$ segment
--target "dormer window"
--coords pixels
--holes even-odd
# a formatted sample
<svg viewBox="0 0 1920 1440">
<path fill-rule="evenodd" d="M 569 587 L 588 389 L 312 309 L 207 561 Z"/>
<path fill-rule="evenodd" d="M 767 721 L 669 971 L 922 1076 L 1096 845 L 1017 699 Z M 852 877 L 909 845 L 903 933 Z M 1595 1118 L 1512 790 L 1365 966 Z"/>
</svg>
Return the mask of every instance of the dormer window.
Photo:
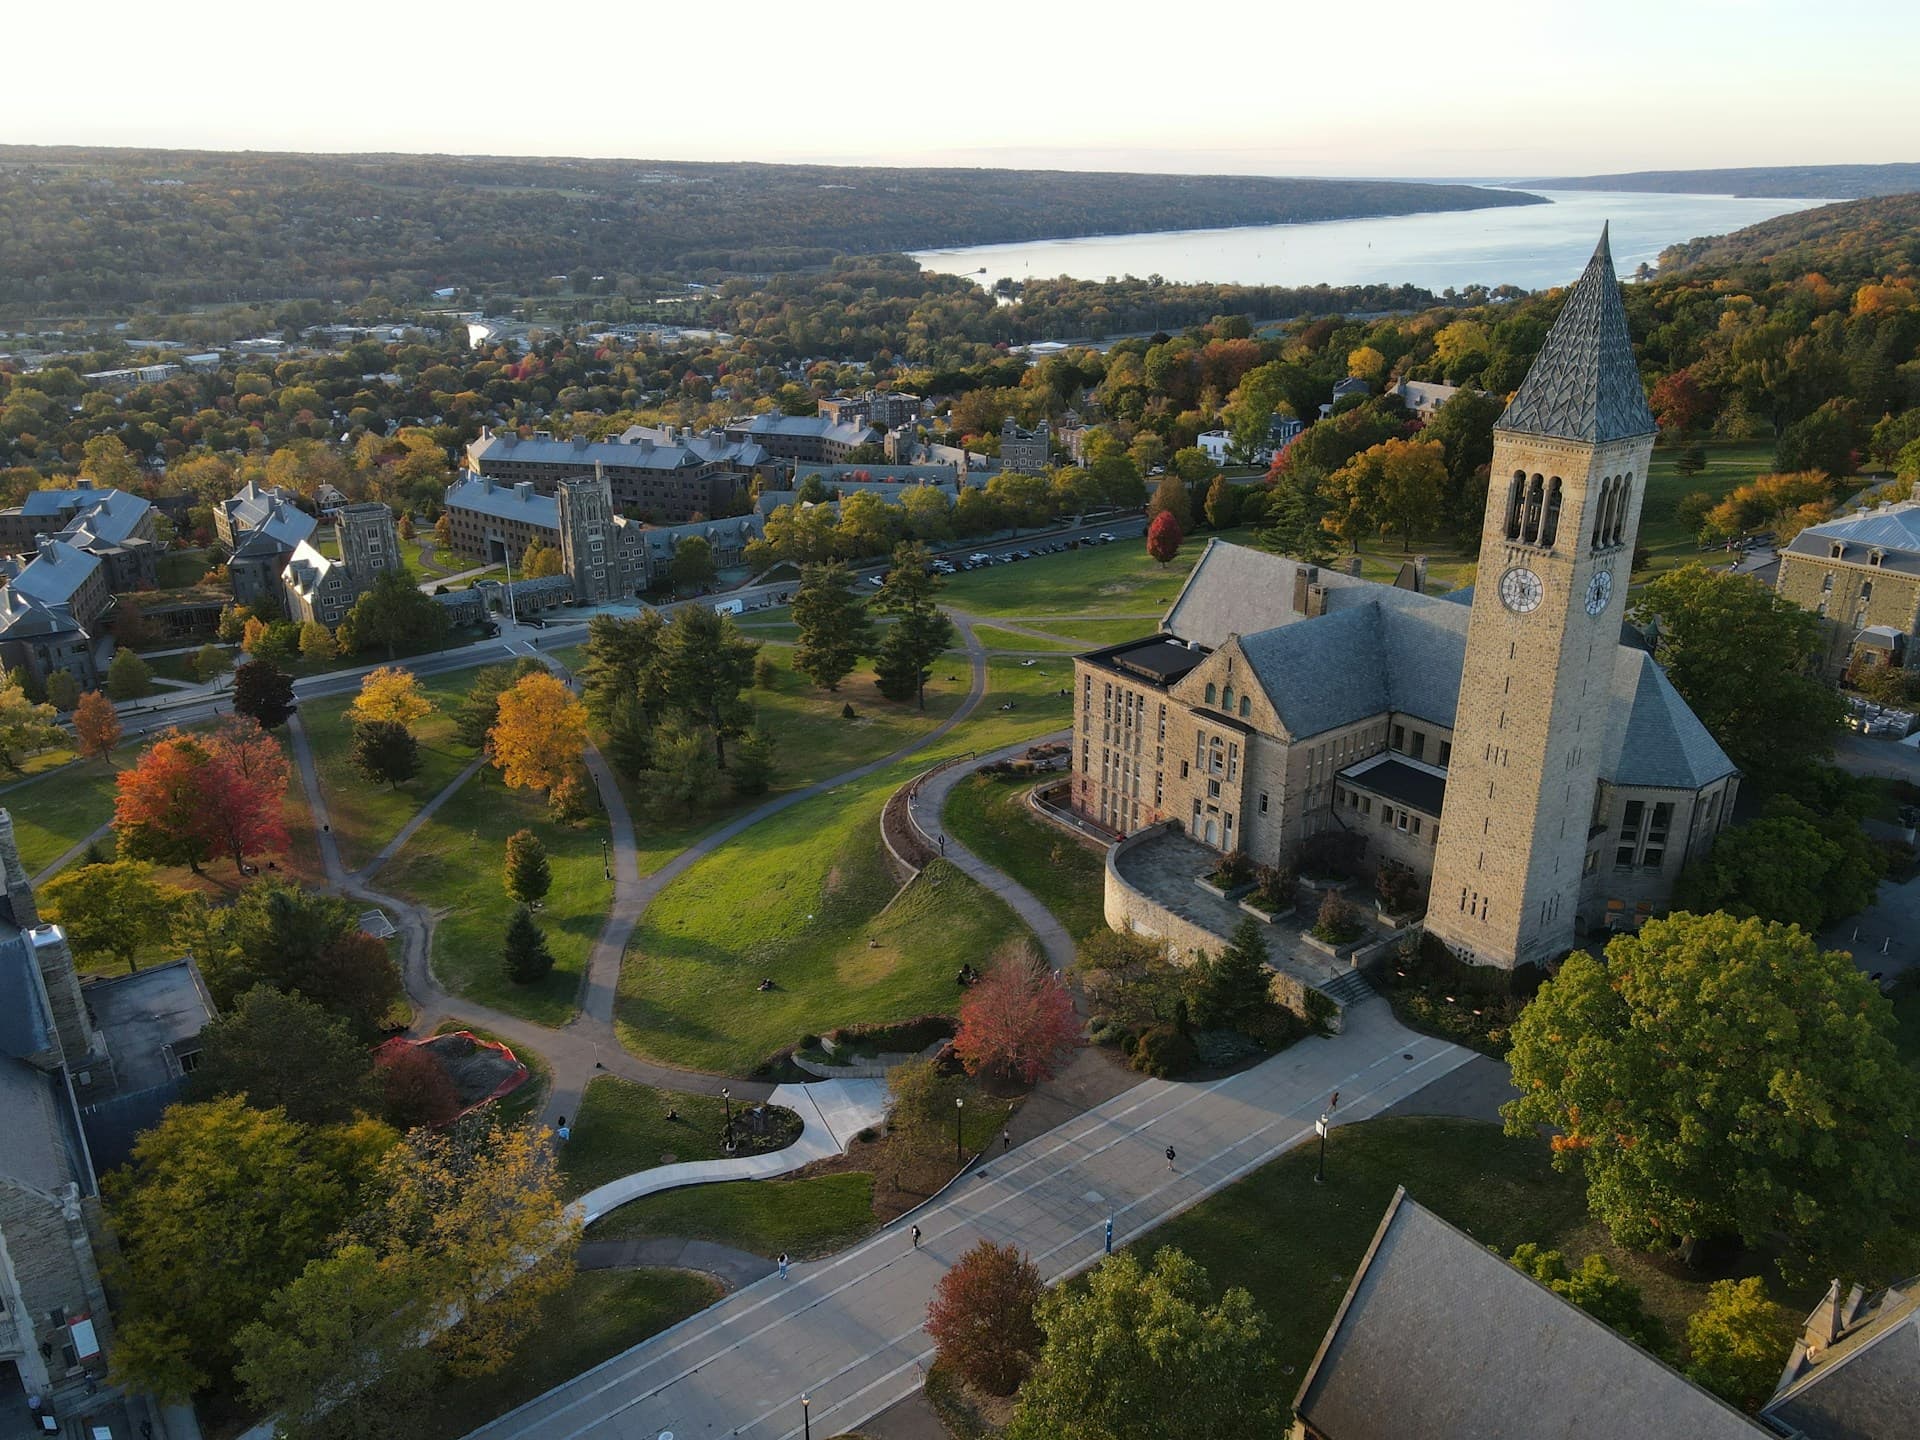
<svg viewBox="0 0 1920 1440">
<path fill-rule="evenodd" d="M 1876 547 L 1870 553 L 1868 559 L 1869 565 L 1877 567 L 1881 566 L 1884 562 L 1885 554 L 1884 550 Z"/>
<path fill-rule="evenodd" d="M 1845 545 L 1843 541 L 1835 540 L 1830 542 L 1830 558 L 1839 559 L 1844 557 Z"/>
</svg>

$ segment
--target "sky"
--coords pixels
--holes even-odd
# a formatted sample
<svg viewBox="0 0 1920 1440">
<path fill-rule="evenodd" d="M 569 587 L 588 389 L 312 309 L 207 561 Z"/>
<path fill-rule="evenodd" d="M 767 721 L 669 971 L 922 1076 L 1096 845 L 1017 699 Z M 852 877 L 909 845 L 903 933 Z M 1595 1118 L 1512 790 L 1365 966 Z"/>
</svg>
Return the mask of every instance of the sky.
<svg viewBox="0 0 1920 1440">
<path fill-rule="evenodd" d="M 1645 169 L 1920 160 L 1920 96 L 1909 71 L 1920 46 L 1920 5 L 1910 0 L 1629 0 L 1571 6 L 1558 0 L 1341 4 L 1326 0 L 1100 0 L 968 0 L 968 4 L 833 5 L 747 0 L 712 8 L 677 0 L 576 0 L 569 4 L 337 0 L 316 7 L 229 0 L 99 0 L 83 8 L 23 4 L 8 19 L 10 65 L 0 142 L 305 151 L 383 151 L 1360 176 L 1526 178 Z"/>
</svg>

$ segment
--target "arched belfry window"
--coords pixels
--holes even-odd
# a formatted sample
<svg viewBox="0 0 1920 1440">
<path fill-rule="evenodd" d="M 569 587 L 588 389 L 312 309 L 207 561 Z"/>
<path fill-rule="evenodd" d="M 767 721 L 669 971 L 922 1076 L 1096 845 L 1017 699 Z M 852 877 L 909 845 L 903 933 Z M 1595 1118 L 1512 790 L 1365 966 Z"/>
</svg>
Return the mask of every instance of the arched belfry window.
<svg viewBox="0 0 1920 1440">
<path fill-rule="evenodd" d="M 1524 471 L 1516 471 L 1511 479 L 1506 514 L 1505 532 L 1508 541 L 1518 541 L 1521 533 L 1521 518 L 1526 478 Z"/>
<path fill-rule="evenodd" d="M 1527 488 L 1527 494 L 1522 525 L 1521 540 L 1527 544 L 1535 544 L 1538 540 L 1544 497 L 1544 483 L 1542 475 L 1534 474 Z"/>
<path fill-rule="evenodd" d="M 1607 519 L 1612 499 L 1615 483 L 1613 477 L 1607 477 L 1601 481 L 1598 503 L 1595 507 L 1593 528 L 1591 536 L 1592 548 L 1599 549 L 1605 542 Z"/>
<path fill-rule="evenodd" d="M 1614 507 L 1609 535 L 1609 543 L 1615 545 L 1622 543 L 1630 493 L 1631 475 L 1619 476 L 1614 502 Z"/>
<path fill-rule="evenodd" d="M 1562 499 L 1562 481 L 1560 477 L 1553 477 L 1548 484 L 1539 542 L 1541 546 L 1551 548 L 1555 543 Z"/>
</svg>

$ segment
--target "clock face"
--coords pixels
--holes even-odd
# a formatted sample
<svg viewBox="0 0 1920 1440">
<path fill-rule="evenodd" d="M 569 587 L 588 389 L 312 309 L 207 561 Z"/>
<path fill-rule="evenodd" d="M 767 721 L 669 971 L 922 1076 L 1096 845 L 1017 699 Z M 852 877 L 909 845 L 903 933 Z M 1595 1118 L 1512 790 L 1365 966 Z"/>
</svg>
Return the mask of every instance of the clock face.
<svg viewBox="0 0 1920 1440">
<path fill-rule="evenodd" d="M 1612 579 L 1609 571 L 1599 571 L 1591 578 L 1586 595 L 1585 608 L 1590 615 L 1599 616 L 1607 607 L 1611 597 Z"/>
<path fill-rule="evenodd" d="M 1544 586 L 1536 574 L 1523 566 L 1507 570 L 1501 579 L 1499 586 L 1500 598 L 1509 610 L 1521 614 L 1529 613 L 1538 607 L 1544 598 Z"/>
</svg>

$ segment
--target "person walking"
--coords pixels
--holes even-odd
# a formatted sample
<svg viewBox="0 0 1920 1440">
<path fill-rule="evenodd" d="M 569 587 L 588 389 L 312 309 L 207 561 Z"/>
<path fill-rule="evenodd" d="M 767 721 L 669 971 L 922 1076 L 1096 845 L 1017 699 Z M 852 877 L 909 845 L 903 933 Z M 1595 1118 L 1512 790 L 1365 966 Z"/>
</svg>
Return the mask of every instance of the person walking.
<svg viewBox="0 0 1920 1440">
<path fill-rule="evenodd" d="M 916 1224 L 910 1227 L 911 1241 L 913 1248 L 917 1249 L 920 1245 L 922 1234 L 920 1227 Z"/>
<path fill-rule="evenodd" d="M 1005 1129 L 1002 1136 L 1003 1142 L 1003 1154 L 1010 1150 L 1011 1142 L 1010 1129 Z"/>
<path fill-rule="evenodd" d="M 1104 1233 L 1104 1245 L 1105 1255 L 1112 1255 L 1114 1226 L 1113 1220 L 1110 1216 L 1105 1222 Z"/>
<path fill-rule="evenodd" d="M 558 1120 L 556 1131 L 557 1138 L 562 1142 L 568 1141 L 570 1137 L 570 1129 L 565 1116 L 561 1115 Z"/>
<path fill-rule="evenodd" d="M 1165 1156 L 1169 1172 L 1174 1174 L 1175 1168 L 1176 1153 L 1173 1147 L 1168 1146 L 1165 1152 Z"/>
<path fill-rule="evenodd" d="M 788 1254 L 783 1250 L 777 1257 L 776 1262 L 780 1278 L 784 1280 L 788 1278 L 790 1261 Z"/>
</svg>

